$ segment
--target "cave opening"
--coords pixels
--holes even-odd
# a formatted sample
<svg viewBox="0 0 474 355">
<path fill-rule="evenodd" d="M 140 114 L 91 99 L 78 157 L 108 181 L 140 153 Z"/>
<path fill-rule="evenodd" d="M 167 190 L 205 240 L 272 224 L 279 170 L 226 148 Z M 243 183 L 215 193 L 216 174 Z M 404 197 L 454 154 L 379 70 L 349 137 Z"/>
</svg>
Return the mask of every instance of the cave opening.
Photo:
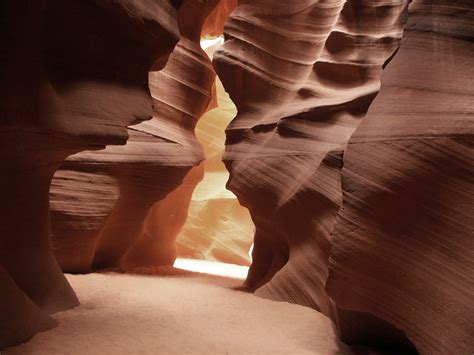
<svg viewBox="0 0 474 355">
<path fill-rule="evenodd" d="M 188 174 L 191 185 L 201 179 L 195 186 L 191 196 L 186 221 L 176 240 L 177 256 L 174 267 L 187 270 L 242 279 L 246 278 L 251 261 L 251 251 L 255 229 L 248 210 L 239 204 L 237 197 L 225 186 L 230 175 L 222 160 L 225 147 L 226 134 L 225 130 L 228 125 L 237 114 L 237 109 L 224 88 L 217 74 L 213 89 L 214 97 L 207 112 L 199 120 L 195 129 L 195 134 L 204 151 L 205 160 L 198 166 L 194 167 Z M 217 37 L 203 37 L 200 42 L 201 47 L 212 61 L 214 52 L 225 42 L 223 36 Z"/>
</svg>

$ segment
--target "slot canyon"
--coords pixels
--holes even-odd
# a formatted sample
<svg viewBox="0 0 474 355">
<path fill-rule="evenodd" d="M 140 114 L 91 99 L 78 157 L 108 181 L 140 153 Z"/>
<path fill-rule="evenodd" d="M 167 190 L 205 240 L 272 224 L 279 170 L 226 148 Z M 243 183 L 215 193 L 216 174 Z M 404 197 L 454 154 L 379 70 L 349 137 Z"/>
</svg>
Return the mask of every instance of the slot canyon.
<svg viewBox="0 0 474 355">
<path fill-rule="evenodd" d="M 0 160 L 0 354 L 383 354 L 474 355 L 474 1 L 466 0 L 3 0 L 0 5 Z"/>
</svg>

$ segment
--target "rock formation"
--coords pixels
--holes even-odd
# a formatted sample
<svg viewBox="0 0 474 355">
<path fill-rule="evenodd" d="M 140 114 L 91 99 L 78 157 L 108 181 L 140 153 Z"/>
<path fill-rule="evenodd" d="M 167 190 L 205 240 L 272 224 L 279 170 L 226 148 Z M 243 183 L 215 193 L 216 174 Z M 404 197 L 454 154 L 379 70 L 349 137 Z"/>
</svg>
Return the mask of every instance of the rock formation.
<svg viewBox="0 0 474 355">
<path fill-rule="evenodd" d="M 178 13 L 178 22 L 181 38 L 162 71 L 154 70 L 149 74 L 150 88 L 153 99 L 154 119 L 127 128 L 130 138 L 126 145 L 118 147 L 110 146 L 104 150 L 83 152 L 69 158 L 58 172 L 57 179 L 61 179 L 61 174 L 86 174 L 94 186 L 101 187 L 93 200 L 89 194 L 78 195 L 80 208 L 66 215 L 62 207 L 65 203 L 58 203 L 53 218 L 53 238 L 56 255 L 64 272 L 89 272 L 91 268 L 126 267 L 172 264 L 176 256 L 174 241 L 185 220 L 188 205 L 185 201 L 191 197 L 192 189 L 202 178 L 202 174 L 193 169 L 183 186 L 171 196 L 165 197 L 180 185 L 188 172 L 203 159 L 202 149 L 194 134 L 196 122 L 211 104 L 215 74 L 209 59 L 199 44 L 201 31 L 204 21 L 217 4 L 218 0 L 198 2 L 189 0 L 183 2 Z M 67 190 L 77 186 L 76 180 L 70 179 L 64 189 L 55 191 L 58 201 L 67 200 Z M 90 218 L 80 218 L 91 213 L 97 222 L 92 226 Z M 96 200 L 100 200 L 101 211 L 95 211 Z M 118 198 L 112 202 L 115 196 L 109 192 L 118 189 Z M 70 264 L 75 259 L 76 265 Z M 70 233 L 71 229 L 78 233 Z"/>
<path fill-rule="evenodd" d="M 472 58 L 474 51 L 474 4 L 470 1 L 431 1 L 413 1 L 401 49 L 383 72 L 381 90 L 363 121 L 351 138 L 345 155 L 342 179 L 344 202 L 333 232 L 328 291 L 340 309 L 344 339 L 354 341 L 367 341 L 366 336 L 383 341 L 385 334 L 379 334 L 380 320 L 390 323 L 405 333 L 421 354 L 471 354 L 474 349 L 474 249 L 472 230 L 474 223 L 474 152 L 473 148 L 474 120 L 474 68 Z M 365 324 L 363 331 L 359 331 L 353 324 Z"/>
<path fill-rule="evenodd" d="M 0 195 L 2 202 L 0 209 L 0 320 L 1 347 L 29 339 L 37 330 L 43 330 L 54 325 L 48 314 L 75 306 L 78 300 L 63 275 L 53 255 L 50 240 L 49 205 L 49 188 L 54 172 L 68 155 L 87 149 L 99 149 L 109 144 L 124 144 L 127 138 L 126 126 L 152 118 L 152 108 L 147 83 L 148 71 L 154 62 L 157 70 L 164 65 L 179 36 L 175 8 L 170 1 L 162 0 L 152 2 L 115 0 L 111 1 L 29 0 L 5 0 L 0 6 L 0 42 L 2 46 L 0 57 L 0 158 L 2 162 L 2 173 L 0 177 Z"/>
<path fill-rule="evenodd" d="M 379 78 L 383 65 L 398 47 L 401 38 L 407 3 L 399 0 L 385 1 L 381 4 L 369 1 L 333 1 L 325 2 L 305 0 L 293 2 L 256 1 L 242 0 L 232 14 L 225 30 L 226 43 L 216 52 L 214 62 L 216 70 L 231 98 L 237 106 L 238 114 L 227 129 L 226 151 L 224 160 L 230 172 L 228 186 L 249 210 L 256 227 L 252 264 L 246 283 L 261 296 L 310 306 L 328 315 L 332 314 L 332 307 L 325 290 L 330 243 L 329 239 L 342 199 L 340 178 L 343 152 L 349 138 L 380 88 Z"/>
<path fill-rule="evenodd" d="M 63 167 L 56 172 L 52 181 L 50 192 L 50 200 L 53 248 L 59 264 L 64 271 L 81 273 L 88 271 L 95 255 L 97 237 L 106 219 L 110 215 L 119 196 L 118 179 L 104 173 L 85 172 Z"/>
<path fill-rule="evenodd" d="M 227 130 L 227 145 L 224 159 L 230 172 L 229 186 L 249 209 L 256 226 L 253 262 L 246 284 L 260 296 L 311 306 L 332 317 L 339 326 L 343 339 L 351 343 L 387 346 L 405 353 L 415 351 L 412 344 L 422 353 L 469 354 L 473 348 L 474 251 L 471 238 L 473 221 L 472 160 L 472 68 L 473 5 L 466 1 L 414 1 L 410 8 L 410 19 L 400 52 L 396 54 L 406 17 L 407 1 L 363 2 L 359 1 L 321 2 L 301 1 L 296 5 L 241 1 L 226 26 L 226 42 L 213 61 L 218 73 L 238 109 L 238 114 Z M 379 88 L 381 69 L 388 64 L 382 94 L 371 108 L 368 118 L 364 117 Z M 347 153 L 342 157 L 348 141 L 360 122 L 363 122 L 351 139 Z M 331 258 L 331 271 L 326 294 L 329 254 Z M 336 219 L 343 195 L 344 205 Z M 331 306 L 333 300 L 337 306 L 337 314 Z"/>
<path fill-rule="evenodd" d="M 0 349 L 6 348 L 7 346 L 20 343 L 26 340 L 36 333 L 50 329 L 57 325 L 57 322 L 48 316 L 47 312 L 40 310 L 36 304 L 22 291 L 4 268 L 0 266 L 0 283 L 1 287 L 0 300 L 0 314 L 2 317 L 0 324 Z"/>
<path fill-rule="evenodd" d="M 0 6 L 0 157 L 2 164 L 0 183 L 0 350 L 57 325 L 51 314 L 78 305 L 78 299 L 61 271 L 81 273 L 112 267 L 126 269 L 172 264 L 178 253 L 246 265 L 250 239 L 245 237 L 253 227 L 230 191 L 215 186 L 227 178 L 221 159 L 224 147 L 223 127 L 228 123 L 223 161 L 230 174 L 227 186 L 249 211 L 255 227 L 253 261 L 245 285 L 259 296 L 311 307 L 332 318 L 343 340 L 350 344 L 384 348 L 396 353 L 469 354 L 474 350 L 474 252 L 471 229 L 474 224 L 473 78 L 474 8 L 473 0 L 297 0 L 289 1 L 255 0 L 4 0 Z M 219 36 L 229 13 L 233 12 L 225 26 L 225 43 L 214 55 L 214 69 L 199 40 Z M 226 96 L 213 68 L 235 105 Z"/>
<path fill-rule="evenodd" d="M 202 33 L 201 33 L 204 38 L 209 37 L 217 37 L 222 35 L 224 31 L 224 26 L 229 16 L 234 10 L 237 5 L 238 0 L 221 0 L 211 13 L 206 20 L 203 26 Z"/>
<path fill-rule="evenodd" d="M 193 192 L 199 182 L 203 179 L 204 171 L 202 163 L 192 168 L 184 177 L 180 185 L 173 190 L 164 198 L 154 204 L 149 211 L 144 223 L 140 238 L 127 252 L 121 260 L 119 265 L 125 270 L 129 270 L 133 268 L 168 265 L 173 265 L 178 254 L 177 251 L 176 239 L 184 225 L 188 215 L 188 210 Z"/>
</svg>

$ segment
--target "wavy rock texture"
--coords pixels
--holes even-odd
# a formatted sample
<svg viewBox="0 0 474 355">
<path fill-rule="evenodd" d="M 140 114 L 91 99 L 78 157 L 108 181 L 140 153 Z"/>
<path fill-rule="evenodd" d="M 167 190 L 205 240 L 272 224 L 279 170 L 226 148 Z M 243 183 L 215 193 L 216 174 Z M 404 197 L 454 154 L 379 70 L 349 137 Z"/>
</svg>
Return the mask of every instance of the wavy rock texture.
<svg viewBox="0 0 474 355">
<path fill-rule="evenodd" d="M 355 312 L 341 311 L 343 317 L 348 314 L 360 325 L 369 314 L 390 323 L 403 330 L 421 354 L 471 354 L 474 350 L 474 252 L 472 234 L 474 222 L 474 205 L 473 172 L 474 94 L 472 57 L 474 53 L 474 4 L 470 1 L 414 1 L 410 7 L 410 17 L 400 50 L 383 74 L 381 91 L 363 122 L 351 138 L 345 156 L 343 176 L 344 203 L 333 234 L 328 291 L 341 309 Z M 377 334 L 377 330 L 372 327 L 365 330 L 366 334 Z M 363 340 L 364 334 L 351 334 L 345 335 Z"/>
<path fill-rule="evenodd" d="M 50 239 L 49 206 L 49 187 L 54 173 L 63 160 L 69 155 L 85 149 L 100 149 L 109 144 L 123 144 L 127 137 L 126 126 L 151 118 L 152 108 L 147 82 L 147 73 L 154 61 L 163 65 L 179 37 L 175 9 L 171 2 L 163 0 L 152 2 L 115 0 L 111 1 L 29 0 L 5 0 L 0 6 L 0 98 L 0 157 L 2 164 L 0 179 L 0 258 L 2 301 L 0 317 L 2 323 L 0 343 L 2 347 L 22 341 L 53 325 L 47 314 L 76 306 L 79 301 L 64 277 L 53 255 Z M 3 329 L 4 325 L 15 327 L 13 332 Z"/>
<path fill-rule="evenodd" d="M 50 191 L 50 200 L 53 248 L 59 264 L 64 271 L 81 273 L 88 271 L 95 255 L 96 237 L 102 228 L 105 220 L 110 215 L 119 196 L 118 180 L 106 174 L 76 171 L 63 168 L 55 172 Z"/>
<path fill-rule="evenodd" d="M 206 20 L 203 26 L 201 33 L 202 37 L 217 37 L 222 35 L 224 31 L 224 26 L 229 16 L 236 7 L 238 0 L 220 0 L 219 4 L 217 5 Z"/>
<path fill-rule="evenodd" d="M 190 201 L 187 219 L 176 241 L 178 256 L 183 257 L 219 261 L 233 264 L 250 265 L 249 251 L 253 242 L 254 226 L 250 217 L 248 210 L 240 205 L 235 195 L 225 188 L 229 175 L 221 158 L 225 149 L 225 128 L 235 116 L 237 112 L 235 106 L 224 89 L 220 80 L 216 77 L 217 107 L 203 115 L 196 127 L 196 135 L 203 148 L 206 159 L 203 163 L 204 179 L 199 183 L 194 191 Z M 211 59 L 215 51 L 221 45 L 217 39 L 217 43 L 205 49 Z"/>
<path fill-rule="evenodd" d="M 67 219 L 53 219 L 55 253 L 64 271 L 85 272 L 95 269 L 124 266 L 133 267 L 172 264 L 177 254 L 173 242 L 184 222 L 183 214 L 188 210 L 186 201 L 191 195 L 190 186 L 197 184 L 202 177 L 200 173 L 193 171 L 180 191 L 182 195 L 177 196 L 178 192 L 167 198 L 168 194 L 179 186 L 192 167 L 198 165 L 203 158 L 202 149 L 194 134 L 196 122 L 211 104 L 215 74 L 209 59 L 200 46 L 200 35 L 204 20 L 217 4 L 218 0 L 198 2 L 184 1 L 178 12 L 178 24 L 182 36 L 162 71 L 152 71 L 149 75 L 149 84 L 153 99 L 154 119 L 128 128 L 130 138 L 124 147 L 108 147 L 104 150 L 84 152 L 69 158 L 62 169 L 89 174 L 92 184 L 103 190 L 93 199 L 86 195 L 80 200 L 81 209 L 67 215 Z M 111 199 L 110 191 L 118 188 L 119 195 L 110 211 L 95 213 L 93 204 L 100 199 L 105 206 Z M 91 233 L 88 220 L 80 219 L 80 215 L 92 213 L 98 222 Z M 67 199 L 67 189 L 74 188 L 76 181 L 70 180 L 64 191 L 57 191 L 58 199 Z M 52 216 L 64 214 L 59 208 Z M 71 269 L 69 263 L 76 258 L 76 264 Z M 79 232 L 72 234 L 68 230 L 74 230 Z M 104 173 L 108 180 L 104 184 Z M 77 253 L 78 248 L 86 252 Z M 183 203 L 173 204 L 181 199 Z"/>
<path fill-rule="evenodd" d="M 173 265 L 178 254 L 176 240 L 188 217 L 188 211 L 194 189 L 199 182 L 203 179 L 204 173 L 203 162 L 201 164 L 192 168 L 186 175 L 178 187 L 173 190 L 164 198 L 154 204 L 149 210 L 143 226 L 140 239 L 127 252 L 121 260 L 120 265 L 123 269 L 128 270 L 144 266 L 150 266 Z"/>
<path fill-rule="evenodd" d="M 230 173 L 229 187 L 249 210 L 256 227 L 253 261 L 246 284 L 260 296 L 311 306 L 331 316 L 331 305 L 325 290 L 330 245 L 329 239 L 342 199 L 340 180 L 343 152 L 349 138 L 364 115 L 379 89 L 379 79 L 383 64 L 399 46 L 407 5 L 405 1 L 316 1 L 304 0 L 291 2 L 257 1 L 240 1 L 226 26 L 224 46 L 215 55 L 214 64 L 218 74 L 238 109 L 238 114 L 227 129 L 226 151 L 224 160 Z"/>
</svg>

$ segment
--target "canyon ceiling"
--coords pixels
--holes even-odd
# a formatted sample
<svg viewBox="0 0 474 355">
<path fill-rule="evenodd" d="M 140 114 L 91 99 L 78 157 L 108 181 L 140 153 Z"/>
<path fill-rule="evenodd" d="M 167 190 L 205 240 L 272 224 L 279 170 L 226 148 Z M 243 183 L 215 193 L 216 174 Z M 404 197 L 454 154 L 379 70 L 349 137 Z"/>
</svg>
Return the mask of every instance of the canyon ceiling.
<svg viewBox="0 0 474 355">
<path fill-rule="evenodd" d="M 172 265 L 178 254 L 245 265 L 250 262 L 246 253 L 253 240 L 252 263 L 244 286 L 260 297 L 312 307 L 331 319 L 345 343 L 424 354 L 471 354 L 474 350 L 474 146 L 474 3 L 470 0 L 182 0 L 4 0 L 0 6 L 0 98 L 0 197 L 0 349 L 29 340 L 35 334 L 58 325 L 50 315 L 77 306 L 80 301 L 62 273 L 86 273 L 111 269 L 124 271 L 142 267 Z M 199 41 L 224 34 L 224 43 L 203 51 Z M 227 179 L 228 191 L 216 183 Z"/>
</svg>

